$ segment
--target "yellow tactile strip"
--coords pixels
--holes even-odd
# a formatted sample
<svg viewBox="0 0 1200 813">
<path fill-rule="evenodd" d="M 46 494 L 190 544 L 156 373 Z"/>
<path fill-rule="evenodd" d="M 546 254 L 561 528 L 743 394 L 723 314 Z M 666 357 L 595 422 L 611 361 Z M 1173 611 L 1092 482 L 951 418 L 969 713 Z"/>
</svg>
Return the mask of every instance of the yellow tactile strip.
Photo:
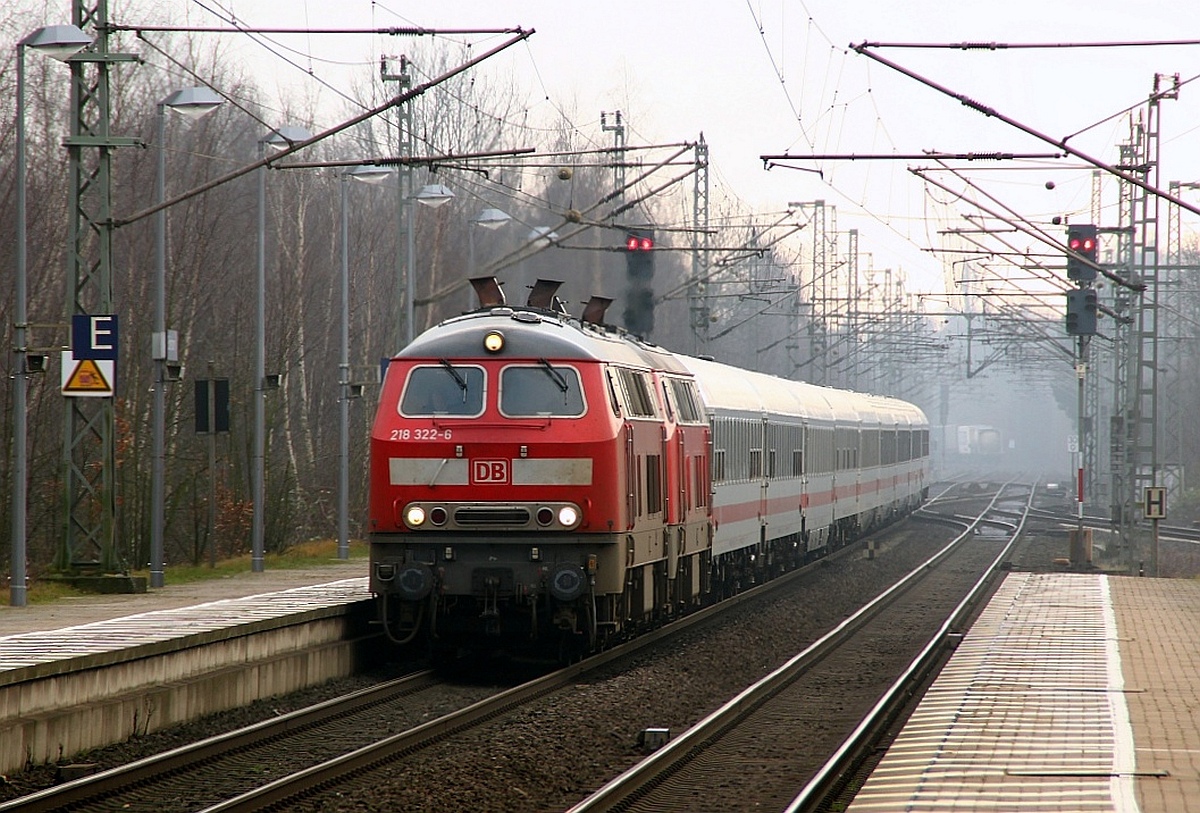
<svg viewBox="0 0 1200 813">
<path fill-rule="evenodd" d="M 1133 787 L 1136 768 L 1117 643 L 1117 627 L 1106 577 L 1087 574 L 1021 574 L 1009 574 L 850 807 L 850 813 L 885 811 L 1136 811 Z"/>
</svg>

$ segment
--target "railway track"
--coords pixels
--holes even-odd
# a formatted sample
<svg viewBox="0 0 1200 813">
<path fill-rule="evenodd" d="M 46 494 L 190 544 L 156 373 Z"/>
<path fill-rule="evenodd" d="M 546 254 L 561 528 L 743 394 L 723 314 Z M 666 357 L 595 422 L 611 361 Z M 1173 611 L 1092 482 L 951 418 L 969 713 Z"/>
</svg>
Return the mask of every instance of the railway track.
<svg viewBox="0 0 1200 813">
<path fill-rule="evenodd" d="M 756 809 L 781 809 L 795 793 L 799 779 L 811 773 L 808 784 L 787 809 L 798 812 L 823 809 L 853 777 L 883 731 L 939 663 L 942 653 L 988 590 L 996 566 L 1007 557 L 1024 517 L 1015 523 L 995 514 L 1006 489 L 1002 487 L 991 501 L 949 545 L 808 648 L 660 750 L 571 809 L 571 813 L 697 809 L 746 809 L 751 798 Z M 896 658 L 908 659 L 911 646 L 919 650 L 897 680 L 880 693 L 870 686 L 847 686 L 841 699 L 829 687 L 870 658 L 876 674 L 893 673 Z M 984 525 L 1009 528 L 1008 541 L 1000 547 L 981 545 L 977 531 Z M 834 756 L 812 771 L 804 761 L 812 756 L 814 738 Z M 879 697 L 864 718 L 848 695 Z M 890 662 L 875 642 L 884 640 L 895 656 Z M 849 731 L 839 747 L 836 741 Z"/>
<path fill-rule="evenodd" d="M 387 759 L 421 750 L 563 687 L 622 658 L 627 658 L 669 636 L 679 635 L 743 603 L 757 601 L 826 564 L 821 560 L 645 635 L 601 655 L 503 692 L 495 687 L 449 685 L 427 670 L 250 726 L 0 804 L 0 812 L 29 811 L 147 810 L 162 813 L 173 810 L 263 810 Z M 405 701 L 436 690 L 445 694 L 441 716 L 428 722 L 408 721 L 399 712 Z M 377 733 L 404 728 L 394 736 L 380 738 Z M 848 548 L 833 553 L 833 559 L 853 552 Z"/>
<path fill-rule="evenodd" d="M 442 684 L 430 671 L 422 671 L 241 729 L 210 738 L 0 804 L 0 811 L 74 811 L 136 809 L 151 810 L 188 809 L 262 783 L 264 775 L 287 763 L 287 753 L 296 754 L 311 764 L 325 755 L 351 750 L 372 738 L 361 734 L 354 742 L 354 729 L 374 730 L 380 717 L 395 717 L 387 711 L 397 703 L 437 688 Z"/>
<path fill-rule="evenodd" d="M 222 811 L 302 808 L 307 803 L 311 809 L 358 809 L 346 800 L 371 799 L 381 782 L 375 777 L 381 764 L 422 765 L 422 753 L 458 749 L 452 743 L 473 737 L 491 737 L 471 733 L 519 714 L 537 717 L 539 704 L 608 679 L 599 675 L 632 671 L 628 665 L 692 632 L 741 604 L 751 605 L 797 589 L 791 582 L 813 577 L 848 556 L 852 561 L 861 548 L 848 548 L 816 563 L 594 658 L 505 692 L 474 686 L 475 695 L 459 694 L 456 702 L 464 707 L 421 724 L 405 720 L 402 713 L 416 693 L 434 691 L 432 676 L 418 675 L 406 680 L 422 682 L 423 688 L 396 689 L 391 699 L 359 700 L 359 704 L 376 708 L 376 717 L 358 717 L 335 702 L 325 704 L 324 716 L 343 724 L 337 729 L 315 729 L 299 715 L 251 734 L 242 732 L 186 749 L 0 805 L 0 810 L 87 810 Z M 314 750 L 314 741 L 320 748 L 299 768 L 285 756 L 293 750 Z M 604 781 L 593 779 L 577 793 L 564 788 L 563 795 L 575 800 Z M 256 754 L 237 742 L 244 737 L 258 737 L 264 744 Z M 450 786 L 468 781 L 441 774 Z M 309 730 L 308 740 L 293 739 L 294 733 Z M 344 728 L 356 730 L 358 739 L 351 743 Z M 449 800 L 434 809 L 457 809 Z M 575 725 L 590 726 L 595 720 L 586 718 Z M 934 500 L 927 515 L 937 510 L 939 500 Z M 604 775 L 610 777 L 621 771 L 619 766 Z M 389 737 L 378 736 L 389 730 L 399 732 Z M 98 806 L 79 801 L 91 797 Z M 989 525 L 1005 522 L 992 516 Z M 470 764 L 455 768 L 470 773 Z M 962 525 L 963 519 L 941 519 Z M 963 508 L 958 501 L 950 514 Z M 813 579 L 801 592 L 812 590 Z"/>
</svg>

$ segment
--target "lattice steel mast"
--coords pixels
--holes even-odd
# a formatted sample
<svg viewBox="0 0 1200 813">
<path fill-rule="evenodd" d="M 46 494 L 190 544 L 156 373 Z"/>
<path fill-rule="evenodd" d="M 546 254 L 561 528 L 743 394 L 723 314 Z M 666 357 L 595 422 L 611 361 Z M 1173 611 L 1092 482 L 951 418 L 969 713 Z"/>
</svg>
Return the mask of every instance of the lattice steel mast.
<svg viewBox="0 0 1200 813">
<path fill-rule="evenodd" d="M 67 138 L 69 179 L 67 265 L 67 314 L 113 314 L 111 157 L 115 147 L 136 145 L 136 139 L 110 135 L 110 67 L 116 63 L 136 61 L 136 55 L 110 53 L 106 0 L 91 4 L 75 2 L 72 13 L 73 23 L 94 36 L 93 48 L 70 59 L 71 87 L 71 135 Z M 125 569 L 116 539 L 115 424 L 113 398 L 104 397 L 68 397 L 64 425 L 64 529 L 55 565 L 62 572 L 84 569 L 111 574 Z"/>
</svg>

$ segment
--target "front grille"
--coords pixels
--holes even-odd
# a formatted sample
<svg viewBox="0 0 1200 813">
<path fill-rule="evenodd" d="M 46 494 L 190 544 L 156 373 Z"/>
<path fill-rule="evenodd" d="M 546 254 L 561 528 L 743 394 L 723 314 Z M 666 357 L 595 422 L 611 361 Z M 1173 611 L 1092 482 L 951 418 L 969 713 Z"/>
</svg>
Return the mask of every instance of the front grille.
<svg viewBox="0 0 1200 813">
<path fill-rule="evenodd" d="M 499 527 L 524 526 L 530 522 L 530 513 L 527 508 L 516 506 L 465 506 L 454 509 L 454 520 L 457 525 L 478 527 L 482 526 Z"/>
</svg>

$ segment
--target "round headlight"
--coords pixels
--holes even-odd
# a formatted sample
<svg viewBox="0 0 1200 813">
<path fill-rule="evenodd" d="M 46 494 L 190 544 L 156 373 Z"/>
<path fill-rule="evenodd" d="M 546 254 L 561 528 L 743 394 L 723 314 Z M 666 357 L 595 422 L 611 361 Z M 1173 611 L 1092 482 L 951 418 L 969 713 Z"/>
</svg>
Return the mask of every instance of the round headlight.
<svg viewBox="0 0 1200 813">
<path fill-rule="evenodd" d="M 486 334 L 483 342 L 485 350 L 491 353 L 496 353 L 503 349 L 504 345 L 504 337 L 502 333 L 498 331 L 491 331 Z"/>
<path fill-rule="evenodd" d="M 405 521 L 407 525 L 414 528 L 423 525 L 426 519 L 426 514 L 425 509 L 420 506 L 414 505 L 407 508 L 405 514 Z"/>
<path fill-rule="evenodd" d="M 579 514 L 576 508 L 572 506 L 565 506 L 559 509 L 558 518 L 561 525 L 568 527 L 574 526 L 579 520 Z"/>
</svg>

